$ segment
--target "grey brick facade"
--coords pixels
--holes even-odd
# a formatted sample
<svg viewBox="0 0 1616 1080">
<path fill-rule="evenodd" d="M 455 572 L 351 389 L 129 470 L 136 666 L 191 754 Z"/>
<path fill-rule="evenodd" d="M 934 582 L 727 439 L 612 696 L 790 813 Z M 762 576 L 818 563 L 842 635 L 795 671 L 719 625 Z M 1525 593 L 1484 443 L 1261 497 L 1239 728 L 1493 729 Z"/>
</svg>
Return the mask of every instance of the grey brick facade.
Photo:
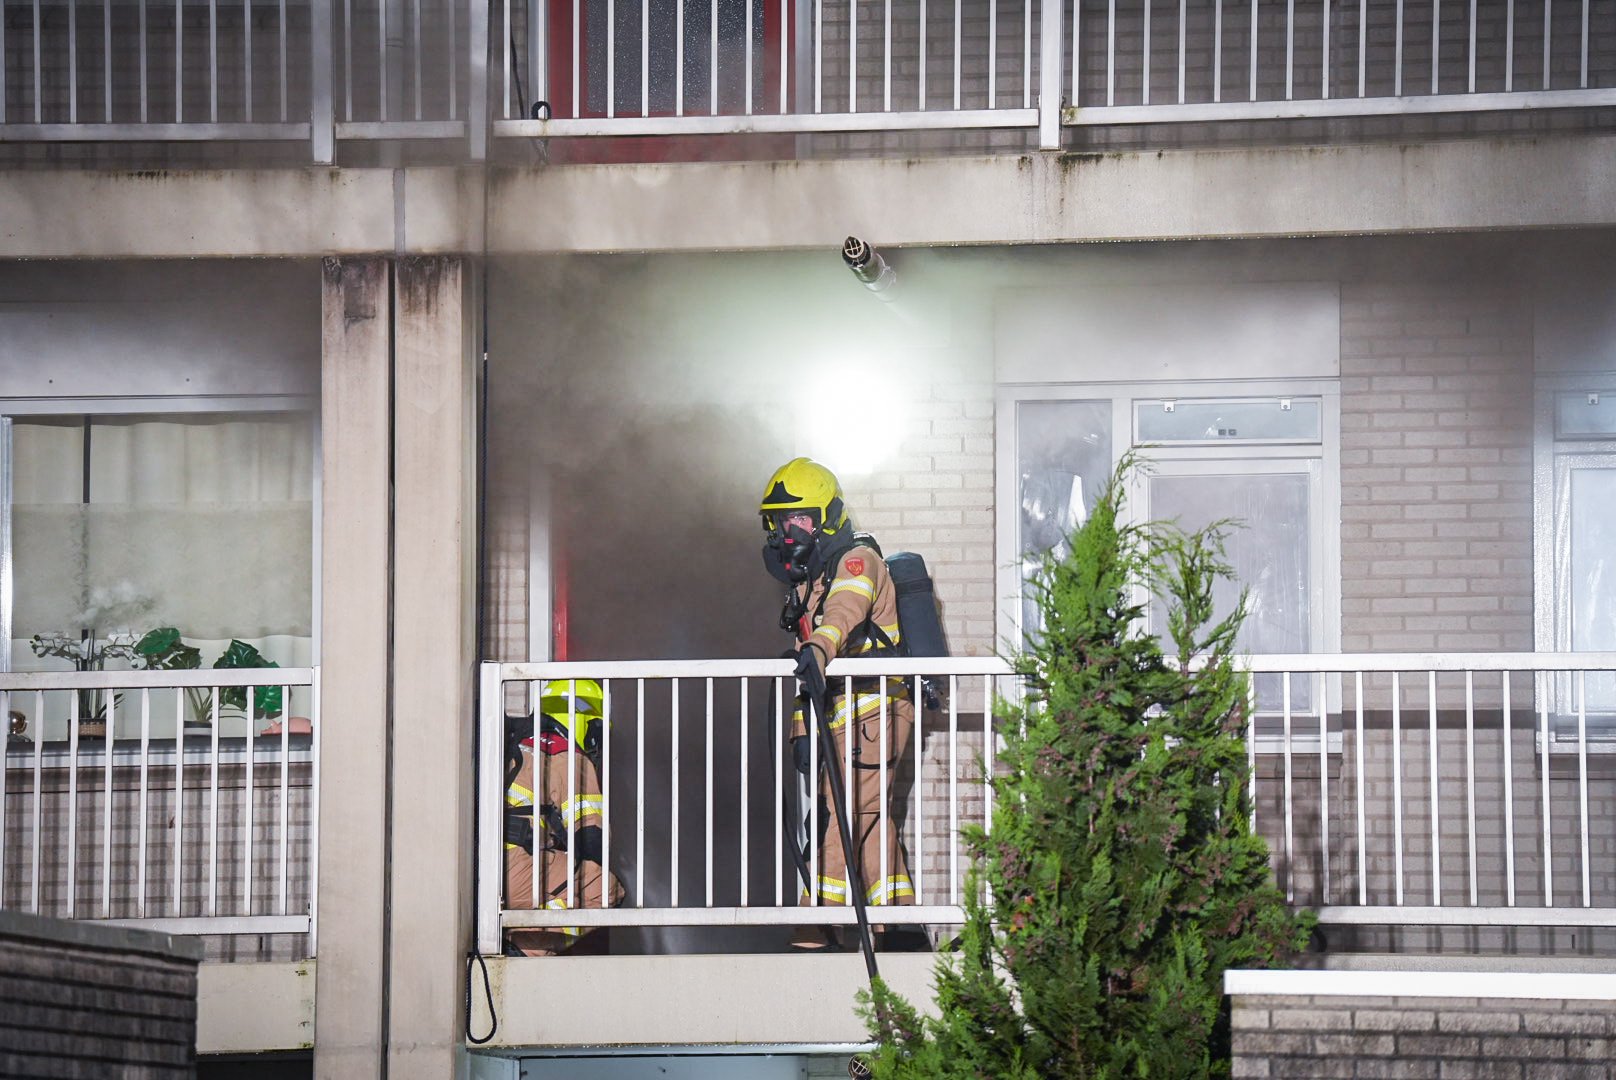
<svg viewBox="0 0 1616 1080">
<path fill-rule="evenodd" d="M 1403 1078 L 1407 1080 L 1489 1078 L 1512 1080 L 1604 1080 L 1616 1074 L 1611 1058 L 1612 1035 L 1616 1030 L 1616 1004 L 1610 1001 L 1525 999 L 1252 995 L 1233 998 L 1234 1078 Z"/>
<path fill-rule="evenodd" d="M 46 919 L 0 910 L 0 1075 L 19 1077 L 116 1078 L 123 1080 L 174 1080 L 195 1075 L 197 965 L 203 949 L 197 941 L 156 933 Z"/>
</svg>

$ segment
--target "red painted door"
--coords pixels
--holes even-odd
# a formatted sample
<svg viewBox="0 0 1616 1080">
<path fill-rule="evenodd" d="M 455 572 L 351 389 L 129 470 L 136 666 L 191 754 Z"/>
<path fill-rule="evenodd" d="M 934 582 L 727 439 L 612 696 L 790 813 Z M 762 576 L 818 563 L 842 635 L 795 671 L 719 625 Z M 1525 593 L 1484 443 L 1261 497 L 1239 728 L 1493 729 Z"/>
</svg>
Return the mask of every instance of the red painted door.
<svg viewBox="0 0 1616 1080">
<path fill-rule="evenodd" d="M 751 0 L 751 26 L 747 25 L 748 0 L 650 0 L 644 7 L 635 0 L 616 0 L 608 27 L 607 0 L 539 0 L 548 4 L 549 45 L 547 50 L 550 117 L 606 117 L 608 94 L 614 95 L 617 117 L 675 116 L 678 95 L 677 4 L 684 3 L 684 115 L 704 117 L 713 113 L 712 30 L 715 12 L 719 28 L 717 56 L 719 115 L 738 115 L 745 112 L 746 39 L 749 31 L 753 45 L 753 114 L 779 114 L 782 40 L 789 54 L 796 35 L 795 0 Z M 552 139 L 548 147 L 550 159 L 557 162 L 641 162 L 711 160 L 777 160 L 794 156 L 795 136 L 774 134 L 637 136 Z M 618 50 L 608 82 L 608 28 Z M 787 112 L 795 106 L 788 58 Z M 642 38 L 642 11 L 649 11 L 649 34 Z M 642 57 L 642 40 L 649 45 L 649 57 Z M 575 69 L 578 107 L 574 109 Z M 650 76 L 642 86 L 642 70 Z"/>
</svg>

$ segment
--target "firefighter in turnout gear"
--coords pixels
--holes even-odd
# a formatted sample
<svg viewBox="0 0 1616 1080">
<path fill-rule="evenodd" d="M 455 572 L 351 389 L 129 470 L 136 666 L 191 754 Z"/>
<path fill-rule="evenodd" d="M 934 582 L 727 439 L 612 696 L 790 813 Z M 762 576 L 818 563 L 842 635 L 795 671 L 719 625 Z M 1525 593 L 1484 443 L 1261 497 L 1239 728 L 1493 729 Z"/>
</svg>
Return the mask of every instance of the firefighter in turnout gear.
<svg viewBox="0 0 1616 1080">
<path fill-rule="evenodd" d="M 887 565 L 872 537 L 854 532 L 837 479 L 828 469 L 804 457 L 783 465 L 770 479 L 759 507 L 767 540 L 763 556 L 772 574 L 791 585 L 780 623 L 797 638 L 799 674 L 813 663 L 821 674 L 832 658 L 897 654 L 900 636 L 896 592 Z M 898 766 L 914 725 L 914 708 L 905 679 L 872 677 L 848 680 L 831 678 L 826 708 L 852 809 L 848 820 L 869 905 L 913 904 L 916 899 L 890 803 Z M 822 782 L 818 846 L 819 865 L 808 870 L 821 904 L 849 904 L 853 899 L 835 814 L 842 812 Z M 813 717 L 799 696 L 791 734 L 798 767 L 806 772 Z M 828 943 L 819 935 L 799 934 L 798 946 Z M 812 902 L 812 894 L 805 889 L 803 903 Z"/>
<path fill-rule="evenodd" d="M 505 829 L 505 906 L 509 909 L 600 908 L 604 896 L 612 907 L 621 901 L 623 890 L 616 877 L 603 867 L 602 817 L 604 810 L 599 772 L 600 753 L 605 734 L 604 697 L 600 684 L 592 680 L 557 680 L 543 684 L 536 717 L 507 716 L 506 744 L 507 778 Z M 552 929 L 518 929 L 508 933 L 510 950 L 527 955 L 550 955 L 570 947 L 582 935 L 577 927 Z"/>
</svg>

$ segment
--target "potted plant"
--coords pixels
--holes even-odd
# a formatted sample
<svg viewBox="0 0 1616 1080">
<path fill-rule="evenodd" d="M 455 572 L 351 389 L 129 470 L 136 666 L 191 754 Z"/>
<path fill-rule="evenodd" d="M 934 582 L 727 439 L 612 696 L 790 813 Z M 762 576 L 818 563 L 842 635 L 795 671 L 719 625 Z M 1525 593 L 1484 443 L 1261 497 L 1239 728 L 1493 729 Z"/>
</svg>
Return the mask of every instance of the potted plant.
<svg viewBox="0 0 1616 1080">
<path fill-rule="evenodd" d="M 184 642 L 180 631 L 174 627 L 160 627 L 146 632 L 135 645 L 136 662 L 146 670 L 195 670 L 201 667 L 201 654 L 199 649 Z M 206 687 L 185 687 L 184 691 L 188 710 L 188 724 L 203 725 L 210 723 L 212 695 Z"/>
<path fill-rule="evenodd" d="M 279 668 L 278 662 L 266 659 L 253 645 L 233 638 L 226 649 L 213 664 L 214 669 L 248 669 Z M 254 686 L 253 717 L 266 719 L 279 717 L 282 707 L 282 688 L 276 685 L 266 686 Z M 221 707 L 245 716 L 247 709 L 246 686 L 221 687 L 220 696 Z"/>
<path fill-rule="evenodd" d="M 147 632 L 134 646 L 137 662 L 147 670 L 198 670 L 203 665 L 200 649 L 184 642 L 180 631 L 173 627 L 160 627 Z M 266 659 L 253 645 L 233 638 L 227 647 L 211 666 L 216 669 L 258 669 L 279 667 L 276 662 Z M 208 725 L 212 720 L 213 698 L 211 690 L 203 687 L 186 687 L 185 691 L 190 725 Z M 279 716 L 283 705 L 283 692 L 280 686 L 259 686 L 254 688 L 253 718 L 267 719 Z M 247 712 L 246 687 L 222 687 L 219 698 L 220 709 L 244 718 Z"/>
</svg>

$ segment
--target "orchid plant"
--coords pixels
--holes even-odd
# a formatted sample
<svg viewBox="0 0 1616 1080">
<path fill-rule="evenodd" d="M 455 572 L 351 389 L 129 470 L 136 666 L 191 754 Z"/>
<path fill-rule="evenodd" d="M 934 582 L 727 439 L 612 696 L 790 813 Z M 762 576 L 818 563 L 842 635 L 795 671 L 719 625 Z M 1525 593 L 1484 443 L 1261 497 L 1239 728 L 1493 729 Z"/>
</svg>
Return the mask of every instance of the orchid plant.
<svg viewBox="0 0 1616 1080">
<path fill-rule="evenodd" d="M 145 616 L 153 605 L 153 600 L 129 581 L 109 586 L 97 586 L 87 593 L 83 609 L 69 616 L 66 625 L 80 630 L 51 632 L 32 636 L 30 648 L 40 658 L 53 657 L 69 661 L 77 671 L 102 671 L 108 661 L 134 662 L 136 637 L 125 628 Z M 78 694 L 80 723 L 98 722 L 104 719 L 107 705 L 104 690 L 80 690 Z M 117 627 L 103 635 L 98 627 Z"/>
<path fill-rule="evenodd" d="M 92 627 L 76 637 L 63 632 L 54 632 L 32 636 L 30 647 L 36 656 L 61 658 L 73 663 L 76 671 L 102 671 L 108 660 L 134 661 L 136 640 L 133 634 L 125 630 L 113 631 L 102 637 Z M 79 690 L 78 694 L 80 722 L 104 721 L 107 706 L 104 690 Z"/>
</svg>

